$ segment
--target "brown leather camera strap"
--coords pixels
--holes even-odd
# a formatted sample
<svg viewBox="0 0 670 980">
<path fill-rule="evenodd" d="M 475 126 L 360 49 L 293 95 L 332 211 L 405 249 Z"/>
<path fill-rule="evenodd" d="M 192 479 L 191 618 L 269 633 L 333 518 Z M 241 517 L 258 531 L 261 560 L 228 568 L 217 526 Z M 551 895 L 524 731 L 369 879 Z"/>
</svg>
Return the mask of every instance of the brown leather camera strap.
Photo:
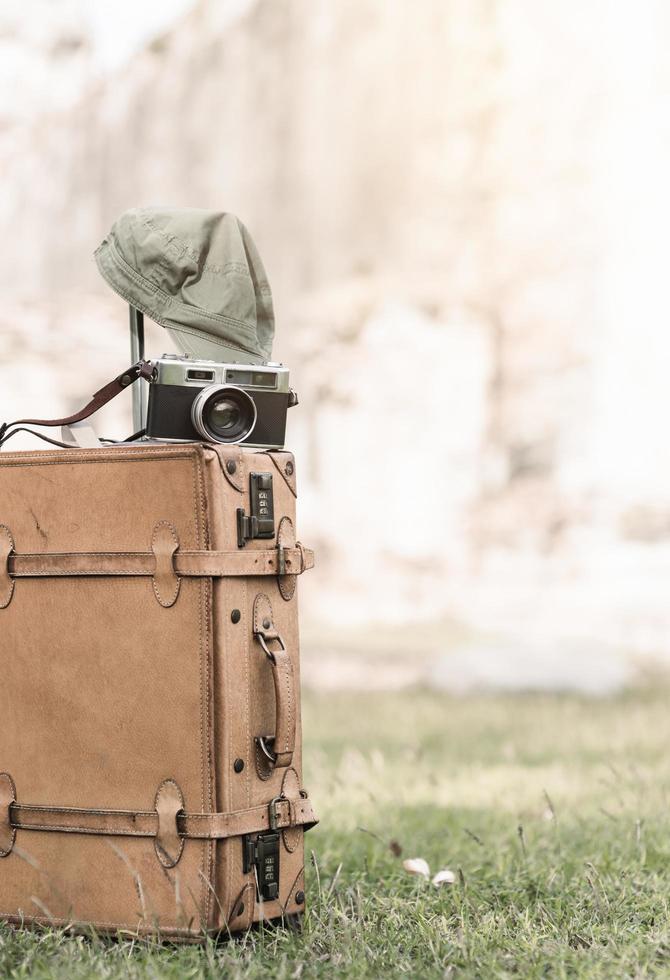
<svg viewBox="0 0 670 980">
<path fill-rule="evenodd" d="M 71 425 L 84 420 L 88 418 L 136 381 L 141 378 L 149 381 L 153 372 L 153 365 L 150 361 L 140 360 L 96 392 L 86 406 L 69 417 L 48 420 L 31 418 L 21 419 L 0 425 L 0 442 L 9 429 L 19 425 L 29 424 L 49 427 Z"/>
</svg>

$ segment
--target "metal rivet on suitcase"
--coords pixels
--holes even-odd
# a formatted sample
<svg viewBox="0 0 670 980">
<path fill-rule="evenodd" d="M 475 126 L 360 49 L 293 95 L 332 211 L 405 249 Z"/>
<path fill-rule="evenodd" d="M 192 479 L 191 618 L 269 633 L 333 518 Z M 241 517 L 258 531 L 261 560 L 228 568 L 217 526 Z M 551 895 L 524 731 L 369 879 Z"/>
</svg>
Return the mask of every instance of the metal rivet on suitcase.
<svg viewBox="0 0 670 980">
<path fill-rule="evenodd" d="M 290 461 L 288 461 L 285 466 L 285 471 L 286 475 L 290 476 L 293 474 L 294 470 L 294 464 Z"/>
<path fill-rule="evenodd" d="M 304 904 L 305 900 L 305 893 L 302 891 L 298 891 L 295 896 L 295 900 L 297 904 L 301 905 Z"/>
<path fill-rule="evenodd" d="M 271 628 L 272 622 L 271 624 L 271 620 L 266 618 L 267 619 L 264 619 L 262 624 L 263 628 L 263 629 L 267 630 Z"/>
<path fill-rule="evenodd" d="M 231 620 L 233 624 L 237 624 L 241 618 L 241 613 L 239 609 L 233 609 L 231 613 Z"/>
<path fill-rule="evenodd" d="M 235 460 L 229 460 L 226 462 L 226 466 L 227 472 L 231 475 L 235 473 L 237 468 Z"/>
<path fill-rule="evenodd" d="M 236 773 L 240 773 L 243 771 L 245 764 L 243 759 L 237 758 L 234 762 L 233 768 Z"/>
</svg>

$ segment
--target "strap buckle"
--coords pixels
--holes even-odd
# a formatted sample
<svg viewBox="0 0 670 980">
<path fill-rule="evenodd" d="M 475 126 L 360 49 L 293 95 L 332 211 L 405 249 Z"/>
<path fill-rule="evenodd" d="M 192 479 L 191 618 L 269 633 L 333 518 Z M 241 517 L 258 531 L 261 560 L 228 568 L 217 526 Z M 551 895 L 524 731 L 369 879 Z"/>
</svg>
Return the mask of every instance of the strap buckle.
<svg viewBox="0 0 670 980">
<path fill-rule="evenodd" d="M 278 563 L 277 574 L 280 576 L 284 576 L 286 573 L 286 557 L 285 552 L 286 550 L 284 546 L 278 543 L 277 548 L 277 565 Z"/>
<path fill-rule="evenodd" d="M 272 799 L 268 805 L 269 821 L 269 826 L 272 831 L 276 831 L 279 826 L 279 815 L 277 811 L 277 808 L 280 803 L 289 802 L 286 796 L 282 793 Z"/>
</svg>

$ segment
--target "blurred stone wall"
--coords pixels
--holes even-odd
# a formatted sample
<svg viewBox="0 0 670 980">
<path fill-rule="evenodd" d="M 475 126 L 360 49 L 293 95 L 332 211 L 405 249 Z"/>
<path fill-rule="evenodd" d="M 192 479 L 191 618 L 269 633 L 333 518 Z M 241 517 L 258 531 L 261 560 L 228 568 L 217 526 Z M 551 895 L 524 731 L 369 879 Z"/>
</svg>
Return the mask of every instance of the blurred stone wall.
<svg viewBox="0 0 670 980">
<path fill-rule="evenodd" d="M 609 337 L 622 327 L 602 296 L 617 296 L 611 217 L 628 193 L 625 172 L 607 189 L 621 132 L 613 103 L 628 78 L 629 118 L 635 109 L 636 66 L 619 60 L 621 32 L 628 33 L 627 55 L 654 67 L 645 46 L 663 5 L 646 3 L 631 26 L 603 0 L 568 6 L 525 0 L 204 0 L 117 72 L 104 78 L 90 71 L 96 55 L 85 35 L 48 48 L 33 45 L 36 63 L 74 84 L 77 97 L 36 106 L 34 92 L 21 103 L 25 69 L 18 70 L 11 118 L 0 135 L 2 261 L 0 283 L 13 302 L 2 312 L 2 369 L 9 372 L 2 414 L 12 415 L 32 400 L 70 405 L 125 361 L 125 310 L 100 284 L 90 255 L 112 220 L 127 206 L 150 203 L 218 208 L 237 212 L 254 233 L 274 287 L 278 324 L 276 353 L 291 365 L 302 404 L 291 419 L 290 438 L 301 467 L 302 537 L 319 547 L 319 569 L 305 586 L 305 603 L 314 619 L 339 623 L 464 620 L 480 628 L 553 634 L 558 630 L 596 635 L 645 653 L 668 650 L 670 621 L 658 586 L 630 586 L 670 570 L 670 510 L 648 500 L 645 487 L 615 493 L 610 477 L 616 444 L 604 464 L 600 449 L 614 395 L 601 381 L 611 366 Z M 35 8 L 59 29 L 61 6 Z M 662 55 L 652 47 L 660 69 L 652 84 L 667 92 Z M 16 24 L 6 26 L 0 47 L 16 43 Z M 117 407 L 108 417 L 112 431 L 123 432 Z M 658 399 L 647 406 L 651 416 L 664 406 Z"/>
</svg>

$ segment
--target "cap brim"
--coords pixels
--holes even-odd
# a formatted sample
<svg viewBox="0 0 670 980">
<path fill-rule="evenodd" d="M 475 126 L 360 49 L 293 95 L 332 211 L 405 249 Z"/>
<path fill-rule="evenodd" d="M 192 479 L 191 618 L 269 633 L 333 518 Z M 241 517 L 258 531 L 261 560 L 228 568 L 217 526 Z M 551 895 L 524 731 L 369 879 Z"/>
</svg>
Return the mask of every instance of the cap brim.
<svg viewBox="0 0 670 980">
<path fill-rule="evenodd" d="M 224 362 L 251 363 L 255 364 L 264 363 L 264 359 L 260 356 L 237 348 L 228 346 L 224 342 L 189 331 L 175 329 L 167 326 L 167 331 L 173 341 L 182 353 L 205 360 Z"/>
</svg>

